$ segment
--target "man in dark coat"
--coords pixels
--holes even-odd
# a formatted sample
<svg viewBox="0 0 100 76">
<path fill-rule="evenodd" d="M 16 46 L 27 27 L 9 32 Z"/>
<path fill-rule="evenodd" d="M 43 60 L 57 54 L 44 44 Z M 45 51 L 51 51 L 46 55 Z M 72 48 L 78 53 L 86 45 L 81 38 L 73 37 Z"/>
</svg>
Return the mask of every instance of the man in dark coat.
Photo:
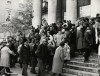
<svg viewBox="0 0 100 76">
<path fill-rule="evenodd" d="M 24 41 L 21 48 L 20 53 L 20 57 L 22 64 L 22 69 L 23 67 L 22 74 L 22 75 L 27 76 L 28 76 L 27 71 L 28 66 L 30 58 L 30 48 L 28 44 L 28 42 L 29 41 L 25 40 Z"/>
<path fill-rule="evenodd" d="M 30 72 L 34 74 L 36 74 L 35 68 L 37 64 L 37 57 L 35 53 L 35 52 L 37 49 L 38 45 L 36 44 L 36 40 L 34 39 L 33 38 L 30 44 L 30 48 L 31 56 L 31 65 L 32 67 Z"/>
<path fill-rule="evenodd" d="M 70 31 L 69 45 L 70 45 L 70 54 L 71 58 L 73 58 L 77 55 L 75 55 L 76 49 L 76 29 L 74 25 L 73 25 L 71 30 Z"/>
<path fill-rule="evenodd" d="M 83 46 L 85 49 L 85 56 L 84 54 L 85 59 L 84 62 L 87 62 L 89 59 L 89 57 L 91 53 L 91 47 L 93 43 L 93 39 L 92 34 L 90 27 L 87 27 L 86 32 L 85 30 L 84 37 Z"/>
<path fill-rule="evenodd" d="M 45 76 L 45 65 L 47 61 L 49 55 L 48 52 L 47 42 L 46 39 L 43 39 L 42 42 L 38 47 L 36 52 L 38 60 L 38 68 L 39 68 L 37 76 Z"/>
</svg>

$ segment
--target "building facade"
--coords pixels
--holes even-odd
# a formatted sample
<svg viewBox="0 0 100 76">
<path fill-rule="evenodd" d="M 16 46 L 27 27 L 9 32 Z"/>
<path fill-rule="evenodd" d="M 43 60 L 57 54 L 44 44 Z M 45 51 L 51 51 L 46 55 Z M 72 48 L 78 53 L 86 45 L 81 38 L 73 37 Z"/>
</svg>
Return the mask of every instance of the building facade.
<svg viewBox="0 0 100 76">
<path fill-rule="evenodd" d="M 97 13 L 100 13 L 100 0 L 32 0 L 33 6 L 33 13 L 32 11 L 34 18 L 33 16 L 32 23 L 32 27 L 33 25 L 36 29 L 37 27 L 37 26 L 42 24 L 44 19 L 45 22 L 46 20 L 49 25 L 53 23 L 59 22 L 63 22 L 63 20 L 71 20 L 72 23 L 75 23 L 78 18 L 81 17 L 95 17 Z M 20 3 L 24 3 L 22 2 L 26 0 L 0 0 L 0 24 L 5 23 L 11 19 L 16 13 L 17 10 L 17 13 L 20 9 Z M 11 35 L 8 31 L 7 34 L 9 33 L 9 35 Z M 5 35 L 3 34 L 4 36 L 1 37 L 5 37 Z"/>
<path fill-rule="evenodd" d="M 19 9 L 19 2 L 21 1 L 17 0 L 0 0 L 0 23 L 5 23 L 8 17 L 11 18 L 11 16 L 14 16 L 16 11 Z"/>
<path fill-rule="evenodd" d="M 71 20 L 72 23 L 75 23 L 77 19 L 77 18 L 82 17 L 95 17 L 97 13 L 100 13 L 100 8 L 99 10 L 100 6 L 99 8 L 100 4 L 99 6 L 100 2 L 100 0 L 46 0 L 48 4 L 47 9 L 48 9 L 48 13 L 44 14 L 42 12 L 43 7 L 42 4 L 44 0 L 34 0 L 33 3 L 33 7 L 34 13 L 33 11 L 34 15 L 33 22 L 33 26 L 37 27 L 37 25 L 41 25 L 42 21 L 42 18 L 45 18 L 47 21 L 49 25 L 53 23 L 60 22 L 62 22 L 64 20 Z"/>
<path fill-rule="evenodd" d="M 19 10 L 19 6 L 20 2 L 19 4 L 20 0 L 0 0 L 0 42 L 4 39 L 8 38 L 6 37 L 9 36 L 13 35 L 14 31 L 14 30 L 13 26 L 8 25 L 9 22 L 14 15 L 15 17 L 16 12 Z"/>
</svg>

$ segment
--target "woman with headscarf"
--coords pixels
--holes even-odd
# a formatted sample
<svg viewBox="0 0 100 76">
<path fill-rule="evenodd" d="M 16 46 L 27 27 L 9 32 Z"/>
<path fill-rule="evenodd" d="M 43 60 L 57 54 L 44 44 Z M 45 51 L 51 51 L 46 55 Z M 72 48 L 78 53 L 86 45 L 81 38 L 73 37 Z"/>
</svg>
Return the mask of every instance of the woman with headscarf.
<svg viewBox="0 0 100 76">
<path fill-rule="evenodd" d="M 62 41 L 57 49 L 56 48 L 55 54 L 53 60 L 53 64 L 52 68 L 53 76 L 56 76 L 54 75 L 59 74 L 59 76 L 61 76 L 63 66 L 64 60 L 64 48 L 63 50 L 65 43 L 63 42 Z"/>
</svg>

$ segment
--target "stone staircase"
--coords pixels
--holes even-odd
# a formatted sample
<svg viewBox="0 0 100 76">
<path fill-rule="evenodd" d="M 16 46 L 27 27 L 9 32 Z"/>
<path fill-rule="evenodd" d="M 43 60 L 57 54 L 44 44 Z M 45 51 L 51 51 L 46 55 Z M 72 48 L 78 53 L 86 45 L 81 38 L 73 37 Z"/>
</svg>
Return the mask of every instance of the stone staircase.
<svg viewBox="0 0 100 76">
<path fill-rule="evenodd" d="M 90 55 L 90 59 L 89 62 L 85 63 L 84 61 L 84 57 L 83 56 L 79 56 L 73 59 L 69 62 L 67 62 L 64 66 L 63 71 L 63 75 L 66 76 L 99 76 L 98 69 L 99 71 L 98 60 L 98 56 L 96 55 L 92 55 L 91 57 Z"/>
</svg>

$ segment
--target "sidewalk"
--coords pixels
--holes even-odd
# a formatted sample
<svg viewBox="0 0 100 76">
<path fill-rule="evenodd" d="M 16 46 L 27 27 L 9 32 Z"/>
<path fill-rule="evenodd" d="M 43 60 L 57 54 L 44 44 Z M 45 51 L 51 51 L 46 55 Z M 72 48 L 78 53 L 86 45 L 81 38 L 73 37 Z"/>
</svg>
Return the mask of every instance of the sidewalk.
<svg viewBox="0 0 100 76">
<path fill-rule="evenodd" d="M 18 76 L 22 76 L 21 73 L 22 75 L 22 70 L 17 63 L 16 67 L 12 68 L 11 67 L 11 71 L 18 74 Z M 30 73 L 30 68 L 28 68 L 28 76 L 36 76 L 36 74 L 34 74 Z"/>
<path fill-rule="evenodd" d="M 23 76 L 21 75 L 22 71 L 22 70 L 19 66 L 19 64 L 16 64 L 16 67 L 12 68 L 10 68 L 13 73 L 18 74 L 17 76 Z M 30 73 L 30 67 L 28 67 L 28 76 L 36 76 L 36 74 L 34 74 Z M 45 76 L 52 76 L 48 74 L 48 75 Z"/>
</svg>

